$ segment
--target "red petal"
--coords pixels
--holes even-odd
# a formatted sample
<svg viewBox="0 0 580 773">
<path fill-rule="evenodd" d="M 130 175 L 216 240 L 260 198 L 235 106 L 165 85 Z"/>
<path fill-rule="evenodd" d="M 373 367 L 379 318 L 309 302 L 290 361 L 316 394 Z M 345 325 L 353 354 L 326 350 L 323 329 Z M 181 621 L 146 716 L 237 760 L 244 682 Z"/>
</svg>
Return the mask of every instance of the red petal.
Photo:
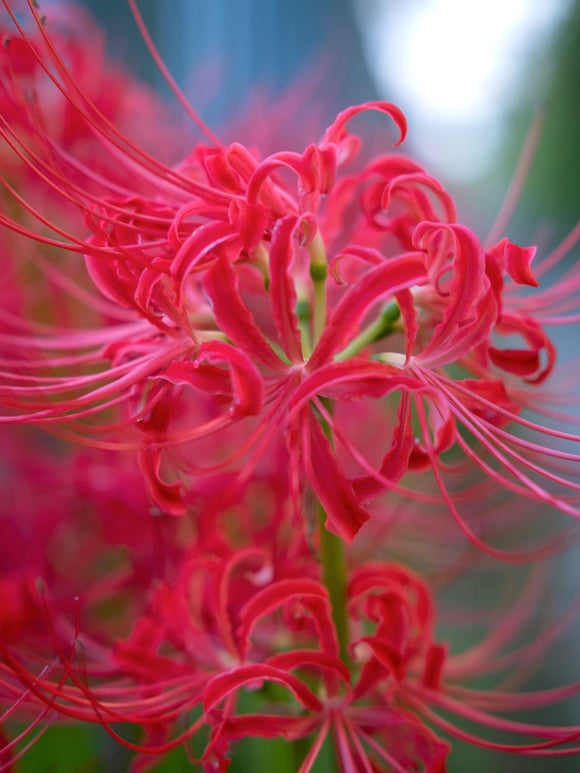
<svg viewBox="0 0 580 773">
<path fill-rule="evenodd" d="M 230 375 L 234 397 L 234 403 L 232 410 L 236 416 L 253 415 L 260 413 L 262 407 L 263 393 L 263 382 L 260 374 L 256 366 L 243 352 L 224 342 L 214 340 L 202 344 L 199 351 L 198 360 L 206 360 L 211 363 L 222 362 L 227 364 L 230 368 Z"/>
<path fill-rule="evenodd" d="M 312 667 L 317 669 L 328 670 L 340 676 L 347 685 L 350 681 L 350 672 L 343 662 L 337 658 L 329 656 L 327 653 L 309 649 L 303 650 L 295 650 L 278 654 L 268 659 L 268 663 L 273 666 L 287 670 L 291 670 L 299 668 Z"/>
<path fill-rule="evenodd" d="M 238 346 L 242 349 L 254 360 L 280 373 L 287 373 L 287 367 L 277 356 L 268 344 L 255 322 L 252 314 L 243 302 L 239 292 L 237 278 L 233 268 L 227 259 L 222 256 L 208 270 L 204 279 L 204 287 L 211 301 L 214 314 L 221 330 Z"/>
<path fill-rule="evenodd" d="M 424 265 L 424 256 L 416 251 L 400 255 L 370 269 L 360 279 L 350 286 L 337 305 L 308 363 L 307 370 L 312 371 L 327 363 L 332 356 L 343 348 L 359 331 L 360 320 L 371 306 L 387 294 L 394 295 L 402 290 L 424 283 L 427 277 Z"/>
<path fill-rule="evenodd" d="M 396 298 L 404 324 L 406 364 L 408 364 L 412 355 L 419 330 L 417 319 L 417 312 L 414 303 L 412 293 L 408 290 L 402 290 L 396 294 Z"/>
<path fill-rule="evenodd" d="M 323 707 L 316 695 L 298 679 L 292 675 L 284 671 L 265 664 L 253 664 L 238 667 L 229 672 L 219 674 L 210 680 L 204 692 L 203 701 L 204 709 L 207 714 L 231 693 L 246 685 L 258 682 L 263 680 L 276 682 L 287 688 L 305 708 L 315 712 L 321 711 Z"/>
<path fill-rule="evenodd" d="M 468 326 L 481 331 L 481 337 L 486 339 L 489 334 L 488 325 L 482 326 L 478 306 L 479 302 L 489 294 L 489 303 L 495 308 L 494 297 L 485 274 L 485 255 L 477 237 L 467 227 L 456 224 L 451 225 L 423 222 L 415 230 L 413 241 L 416 247 L 426 249 L 433 282 L 449 266 L 454 271 L 448 291 L 449 301 L 444 313 L 442 322 L 436 327 L 429 345 L 420 356 L 421 360 L 430 358 L 436 351 L 440 358 L 441 351 L 449 347 L 452 336 L 459 334 L 466 338 Z M 469 346 L 463 346 L 463 353 L 474 347 L 472 335 Z M 444 238 L 448 234 L 454 242 Z M 446 361 L 457 358 L 449 356 Z M 451 263 L 447 262 L 451 254 Z"/>
<path fill-rule="evenodd" d="M 230 740 L 252 736 L 257 736 L 261 738 L 274 738 L 280 736 L 290 741 L 306 737 L 312 734 L 319 723 L 319 718 L 310 716 L 294 717 L 287 714 L 279 715 L 265 714 L 261 715 L 255 714 L 246 714 L 241 716 L 227 718 L 220 727 L 220 738 L 226 738 Z"/>
<path fill-rule="evenodd" d="M 303 431 L 304 463 L 307 476 L 326 513 L 326 528 L 339 536 L 350 544 L 354 537 L 370 516 L 357 500 L 351 482 L 343 474 L 334 455 L 330 444 L 318 422 L 309 415 L 307 420 L 303 423 Z"/>
<path fill-rule="evenodd" d="M 253 598 L 243 606 L 240 616 L 240 627 L 237 633 L 240 651 L 245 653 L 250 635 L 254 626 L 260 618 L 291 602 L 297 601 L 305 605 L 313 614 L 324 649 L 332 655 L 336 654 L 337 650 L 335 633 L 326 589 L 318 582 L 308 579 L 294 579 L 275 582 L 257 592 Z M 320 602 L 313 604 L 308 601 Z"/>
<path fill-rule="evenodd" d="M 152 498 L 156 504 L 164 513 L 174 516 L 180 516 L 184 514 L 186 509 L 181 496 L 181 482 L 176 482 L 169 484 L 163 481 L 160 476 L 161 450 L 152 446 L 144 446 L 139 452 L 139 465 L 145 477 Z"/>
<path fill-rule="evenodd" d="M 494 364 L 503 369 L 521 376 L 529 376 L 525 380 L 529 383 L 540 383 L 545 380 L 552 371 L 556 360 L 556 349 L 541 326 L 532 319 L 520 317 L 514 314 L 504 314 L 494 330 L 500 334 L 515 334 L 522 337 L 529 347 L 518 349 L 512 348 L 504 350 L 489 346 L 489 355 Z M 542 367 L 541 352 L 545 354 L 546 364 Z"/>
<path fill-rule="evenodd" d="M 532 286 L 537 287 L 538 283 L 531 269 L 531 263 L 536 253 L 536 247 L 520 247 L 504 238 L 488 251 L 490 256 L 498 263 L 502 271 L 506 272 L 515 282 Z"/>
<path fill-rule="evenodd" d="M 294 311 L 297 299 L 296 289 L 289 272 L 292 256 L 293 239 L 296 229 L 300 227 L 301 221 L 292 215 L 279 221 L 274 230 L 270 252 L 270 288 L 272 315 L 284 350 L 291 362 L 295 363 L 303 361 L 298 320 Z"/>
<path fill-rule="evenodd" d="M 217 255 L 211 255 L 212 251 L 229 241 L 234 241 L 238 238 L 235 229 L 229 222 L 212 221 L 199 227 L 185 240 L 173 259 L 171 267 L 171 273 L 175 280 L 178 306 L 181 302 L 184 282 L 188 276 L 205 257 L 205 265 Z"/>
<path fill-rule="evenodd" d="M 422 384 L 417 379 L 390 365 L 355 358 L 342 362 L 332 363 L 321 368 L 304 380 L 295 391 L 289 403 L 289 419 L 296 418 L 296 414 L 314 397 L 319 394 L 333 398 L 348 398 L 366 396 L 378 398 L 398 389 L 422 390 Z"/>
<path fill-rule="evenodd" d="M 381 209 L 386 210 L 389 205 L 391 195 L 401 189 L 405 197 L 408 198 L 416 211 L 416 220 L 439 220 L 440 218 L 421 189 L 426 188 L 434 194 L 440 203 L 443 212 L 444 222 L 454 223 L 457 218 L 454 202 L 450 195 L 444 189 L 438 180 L 422 172 L 402 174 L 390 180 L 383 188 L 381 199 Z"/>
<path fill-rule="evenodd" d="M 407 131 L 407 123 L 403 112 L 395 105 L 391 103 L 383 101 L 371 101 L 356 106 L 352 106 L 339 113 L 333 124 L 327 128 L 324 138 L 324 142 L 331 143 L 336 143 L 344 139 L 346 134 L 345 127 L 347 122 L 353 117 L 361 112 L 372 111 L 376 111 L 385 113 L 393 119 L 398 127 L 400 132 L 400 138 L 395 145 L 395 148 L 404 141 Z"/>
</svg>

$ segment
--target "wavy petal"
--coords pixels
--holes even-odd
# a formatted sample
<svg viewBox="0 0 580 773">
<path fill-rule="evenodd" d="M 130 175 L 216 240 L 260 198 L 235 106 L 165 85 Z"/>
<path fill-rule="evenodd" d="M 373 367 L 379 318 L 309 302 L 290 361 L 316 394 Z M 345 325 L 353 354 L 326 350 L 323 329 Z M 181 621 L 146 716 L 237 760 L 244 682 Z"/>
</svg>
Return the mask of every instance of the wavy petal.
<svg viewBox="0 0 580 773">
<path fill-rule="evenodd" d="M 297 317 L 294 311 L 297 298 L 296 290 L 289 271 L 292 258 L 293 238 L 302 221 L 298 218 L 289 216 L 279 221 L 273 233 L 270 254 L 270 290 L 272 314 L 283 349 L 291 362 L 298 363 L 303 361 L 299 326 Z"/>
<path fill-rule="evenodd" d="M 212 305 L 213 312 L 220 328 L 234 343 L 242 349 L 253 359 L 279 373 L 287 373 L 287 367 L 277 356 L 269 345 L 256 324 L 252 314 L 244 303 L 239 292 L 237 278 L 234 270 L 229 261 L 222 256 L 216 260 L 208 270 L 204 278 L 204 286 Z"/>
<path fill-rule="evenodd" d="M 309 415 L 307 420 L 303 422 L 303 457 L 306 474 L 326 513 L 325 525 L 328 530 L 338 535 L 350 544 L 359 530 L 370 517 L 369 513 L 361 506 L 356 496 L 351 482 L 344 475 L 338 464 L 329 442 L 318 422 Z"/>
<path fill-rule="evenodd" d="M 423 284 L 427 279 L 423 253 L 412 252 L 400 255 L 370 269 L 359 280 L 349 287 L 335 308 L 316 346 L 307 366 L 307 370 L 311 372 L 328 362 L 332 356 L 345 347 L 348 342 L 357 334 L 361 319 L 371 306 L 386 295 L 393 296 L 403 290 Z"/>
</svg>

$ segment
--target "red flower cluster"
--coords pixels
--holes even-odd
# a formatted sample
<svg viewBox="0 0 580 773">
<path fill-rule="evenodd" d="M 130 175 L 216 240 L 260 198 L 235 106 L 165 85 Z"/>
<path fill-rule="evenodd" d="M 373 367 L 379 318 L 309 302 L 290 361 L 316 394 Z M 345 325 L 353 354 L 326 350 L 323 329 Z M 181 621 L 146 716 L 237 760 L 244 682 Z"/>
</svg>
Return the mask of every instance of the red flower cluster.
<svg viewBox="0 0 580 773">
<path fill-rule="evenodd" d="M 391 153 L 360 162 L 361 139 L 350 132 L 350 121 L 366 110 L 387 115 L 405 139 L 406 121 L 398 107 L 381 101 L 348 108 L 302 153 L 282 151 L 265 157 L 237 141 L 225 147 L 203 126 L 206 136 L 180 164 L 167 165 L 143 147 L 166 144 L 173 131 L 156 98 L 86 45 L 97 38 L 89 18 L 53 15 L 43 21 L 30 0 L 27 23 L 4 1 L 6 36 L 0 66 L 2 222 L 5 260 L 0 318 L 0 402 L 4 424 L 41 426 L 54 436 L 46 451 L 61 454 L 58 464 L 47 458 L 33 428 L 10 427 L 6 452 L 16 487 L 30 490 L 17 509 L 0 513 L 21 562 L 1 559 L 1 700 L 7 712 L 29 714 L 32 730 L 57 715 L 110 726 L 121 721 L 141 725 L 147 737 L 135 750 L 158 755 L 185 741 L 204 770 L 226 770 L 232 741 L 250 735 L 312 741 L 298 768 L 307 773 L 329 736 L 342 771 L 444 771 L 448 747 L 428 725 L 473 743 L 531 754 L 576 752 L 580 727 L 550 727 L 497 718 L 492 712 L 547 705 L 577 691 L 578 685 L 521 696 L 504 689 L 487 693 L 458 684 L 485 671 L 500 673 L 538 657 L 563 624 L 508 654 L 503 651 L 526 623 L 537 575 L 500 628 L 491 627 L 478 645 L 456 656 L 436 640 L 433 592 L 410 566 L 426 564 L 433 576 L 478 567 L 462 556 L 466 538 L 491 556 L 518 563 L 553 555 L 571 539 L 572 527 L 547 531 L 536 515 L 547 506 L 578 518 L 578 437 L 548 402 L 547 384 L 556 364 L 556 349 L 545 327 L 579 320 L 578 276 L 568 269 L 551 288 L 528 291 L 575 246 L 580 229 L 531 269 L 536 250 L 503 240 L 487 245 L 457 219 L 454 203 L 440 183 L 409 158 Z M 465 731 L 449 715 L 536 740 L 514 746 Z M 0 770 L 9 769 L 26 733 L 5 744 Z M 57 494 L 48 502 L 41 482 L 48 477 Z M 72 569 L 62 556 L 73 550 L 79 564 Z M 74 620 L 80 594 L 83 614 Z M 452 553 L 449 565 L 438 545 Z"/>
</svg>

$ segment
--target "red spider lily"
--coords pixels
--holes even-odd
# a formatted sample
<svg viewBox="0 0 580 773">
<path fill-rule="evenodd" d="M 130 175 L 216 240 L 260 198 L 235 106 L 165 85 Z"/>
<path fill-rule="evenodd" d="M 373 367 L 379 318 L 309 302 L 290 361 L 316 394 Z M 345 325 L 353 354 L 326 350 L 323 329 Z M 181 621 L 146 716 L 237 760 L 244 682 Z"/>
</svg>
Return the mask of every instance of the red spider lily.
<svg viewBox="0 0 580 773">
<path fill-rule="evenodd" d="M 167 513 L 180 515 L 212 469 L 191 476 L 190 457 L 211 438 L 215 448 L 241 447 L 211 465 L 218 474 L 237 466 L 246 480 L 268 446 L 284 432 L 295 486 L 304 473 L 327 511 L 329 527 L 349 542 L 370 515 L 360 500 L 394 488 L 406 471 L 432 467 L 442 495 L 469 538 L 485 547 L 452 505 L 438 460 L 457 445 L 478 467 L 502 486 L 578 516 L 573 498 L 553 492 L 553 485 L 574 491 L 578 488 L 560 468 L 562 461 L 577 463 L 578 454 L 556 452 L 505 432 L 509 421 L 527 425 L 519 416 L 520 388 L 510 386 L 515 376 L 528 384 L 544 382 L 554 366 L 554 347 L 537 321 L 505 307 L 505 276 L 528 285 L 537 283 L 529 266 L 534 253 L 504 240 L 485 252 L 472 231 L 456 223 L 453 202 L 440 184 L 409 159 L 388 155 L 368 163 L 360 172 L 341 178 L 342 167 L 354 158 L 361 141 L 346 132 L 346 122 L 363 109 L 376 109 L 394 117 L 404 138 L 405 119 L 393 104 L 373 103 L 343 111 L 318 142 L 299 153 L 277 152 L 261 162 L 241 144 L 198 148 L 177 168 L 164 167 L 127 140 L 80 85 L 42 26 L 33 39 L 22 30 L 18 44 L 31 68 L 45 74 L 66 105 L 134 178 L 123 196 L 103 179 L 98 199 L 75 182 L 74 197 L 57 156 L 40 155 L 23 139 L 18 146 L 23 163 L 48 181 L 52 191 L 77 205 L 94 235 L 82 244 L 71 235 L 60 245 L 74 253 L 84 250 L 89 274 L 102 296 L 98 306 L 117 322 L 99 330 L 55 330 L 53 335 L 8 336 L 5 342 L 18 343 L 18 355 L 5 358 L 12 372 L 1 396 L 13 414 L 6 421 L 71 424 L 94 444 L 127 448 L 141 444 L 141 465 L 156 504 Z M 368 461 L 346 436 L 339 414 L 323 419 L 354 462 L 358 474 L 348 478 L 320 427 L 323 396 L 339 402 L 381 397 L 399 391 L 398 424 L 379 464 Z M 385 352 L 372 341 L 399 327 L 404 334 L 404 352 Z M 348 267 L 348 284 L 325 288 L 328 247 L 332 272 Z M 503 350 L 491 342 L 494 336 L 520 334 L 528 347 Z M 45 146 L 49 139 L 40 121 L 30 114 L 25 132 Z M 86 420 L 121 404 L 125 414 L 100 426 Z M 443 368 L 458 364 L 474 376 L 470 379 L 449 379 Z M 482 447 L 481 455 L 466 443 L 457 428 L 462 424 Z M 277 175 L 282 168 L 298 176 L 297 192 Z M 543 452 L 555 461 L 554 469 L 541 466 L 530 457 Z M 49 375 L 49 369 L 64 365 L 68 372 L 77 362 L 77 376 Z M 19 96 L 13 67 L 7 92 L 15 103 Z M 143 442 L 127 433 L 128 424 L 137 424 L 146 435 Z M 379 303 L 386 304 L 386 316 L 368 324 Z M 419 420 L 419 443 L 415 442 L 412 414 Z M 576 442 L 576 436 L 544 430 L 549 434 Z M 170 459 L 163 449 L 182 446 Z M 82 180 L 85 170 L 78 165 L 75 174 Z"/>
<path fill-rule="evenodd" d="M 202 153 L 209 185 L 196 183 L 204 167 L 195 172 L 187 161 L 183 172 L 174 172 L 169 188 L 163 184 L 163 206 L 141 199 L 117 200 L 111 208 L 102 198 L 100 208 L 107 207 L 105 218 L 91 214 L 95 236 L 87 247 L 89 272 L 99 288 L 113 303 L 132 307 L 156 326 L 135 328 L 139 343 L 128 340 L 125 324 L 96 335 L 54 338 L 53 343 L 86 350 L 92 340 L 100 347 L 107 338 L 115 347 L 108 350 L 119 364 L 108 370 L 68 379 L 24 375 L 18 383 L 11 383 L 5 392 L 8 405 L 27 407 L 27 421 L 76 420 L 128 400 L 135 388 L 157 372 L 156 378 L 174 379 L 178 360 L 194 358 L 190 366 L 184 360 L 179 367 L 181 383 L 207 389 L 198 367 L 209 360 L 230 367 L 235 410 L 220 421 L 212 419 L 179 436 L 179 443 L 199 438 L 247 414 L 260 412 L 261 377 L 231 346 L 203 338 L 217 334 L 196 330 L 196 317 L 217 317 L 218 336 L 229 335 L 253 360 L 284 377 L 282 383 L 274 384 L 274 391 L 287 396 L 301 378 L 294 370 L 303 362 L 296 315 L 291 305 L 295 292 L 289 270 L 294 232 L 309 230 L 306 241 L 313 244 L 316 227 L 313 213 L 302 216 L 295 214 L 306 206 L 316 209 L 315 197 L 331 188 L 340 155 L 352 155 L 352 143 L 343 126 L 359 109 L 354 107 L 341 114 L 318 146 L 311 145 L 304 154 L 275 154 L 260 165 L 240 146 Z M 274 353 L 239 296 L 231 262 L 247 262 L 262 239 L 271 240 L 270 304 L 283 351 L 292 358 L 290 366 Z M 142 452 L 143 468 L 150 479 L 155 500 L 171 513 L 182 510 L 174 488 L 160 481 L 158 441 L 169 442 L 166 425 L 176 403 L 172 390 L 152 390 L 153 402 L 141 397 L 144 404 L 134 416 L 151 437 Z M 43 30 L 39 31 L 72 105 L 109 141 L 115 143 L 107 121 L 98 122 L 99 111 L 83 96 L 82 101 L 63 62 Z M 359 509 L 345 481 L 342 502 L 328 505 L 331 525 L 349 540 L 367 516 Z M 418 261 L 410 257 L 403 268 L 402 261 L 380 270 L 383 292 L 406 288 L 423 274 Z M 280 165 L 295 169 L 305 189 L 301 202 L 294 203 L 287 192 L 267 179 Z M 392 114 L 404 131 L 404 119 L 395 107 L 377 102 L 375 108 Z M 196 273 L 208 267 L 203 285 L 186 280 L 196 266 Z M 280 401 L 267 416 L 271 428 L 277 429 L 271 415 L 281 413 Z M 325 359 L 336 345 L 327 335 Z M 236 392 L 241 389 L 253 397 L 250 405 Z M 42 66 L 41 58 L 29 42 L 31 56 Z M 205 290 L 213 307 L 210 311 L 199 291 Z M 245 197 L 233 195 L 232 189 L 243 185 Z M 82 362 L 94 361 L 95 356 L 82 352 Z M 147 255 L 154 246 L 157 256 L 152 264 Z M 224 306 L 230 302 L 239 314 L 235 316 Z M 166 248 L 158 241 L 165 228 Z M 95 207 L 79 202 L 88 213 Z M 36 347 L 40 342 L 31 337 L 28 344 Z M 13 370 L 21 369 L 21 362 L 12 362 Z M 395 276 L 399 265 L 406 276 Z M 157 235 L 148 229 L 156 222 Z M 134 200 L 144 214 L 138 216 Z M 273 234 L 266 236 L 279 219 Z M 214 395 L 215 379 L 209 382 Z M 188 380 L 186 370 L 195 371 Z M 137 361 L 136 350 L 144 353 Z M 183 203 L 193 195 L 193 203 Z M 134 243 L 138 232 L 140 246 Z"/>
<path fill-rule="evenodd" d="M 102 352 L 110 357 L 114 367 L 72 378 L 27 375 L 6 388 L 6 403 L 28 412 L 17 421 L 77 421 L 120 403 L 130 404 L 129 421 L 138 421 L 148 437 L 140 455 L 155 503 L 173 515 L 185 511 L 179 484 L 163 481 L 161 448 L 212 436 L 247 416 L 262 416 L 250 435 L 263 450 L 279 430 L 286 431 L 294 468 L 301 466 L 327 510 L 330 527 L 349 541 L 369 516 L 337 464 L 316 419 L 308 416 L 308 402 L 323 394 L 338 400 L 401 391 L 400 426 L 382 463 L 359 488 L 391 489 L 408 468 L 437 464 L 437 457 L 461 439 L 452 425 L 463 417 L 450 408 L 447 392 L 439 382 L 441 367 L 458 362 L 477 369 L 478 381 L 465 382 L 471 403 L 481 404 L 481 395 L 503 395 L 501 382 L 489 372 L 491 364 L 538 382 L 547 376 L 553 362 L 553 347 L 537 324 L 502 311 L 503 273 L 531 284 L 530 253 L 504 241 L 485 255 L 476 238 L 467 228 L 453 224 L 455 213 L 450 197 L 412 161 L 390 156 L 370 163 L 362 172 L 335 185 L 338 166 L 351 158 L 357 142 L 343 128 L 359 107 L 341 113 L 319 144 L 309 146 L 303 155 L 279 152 L 260 163 L 241 145 L 197 151 L 177 170 L 163 169 L 155 200 L 136 193 L 129 198 L 101 198 L 98 207 L 79 190 L 77 200 L 96 235 L 85 246 L 90 276 L 114 309 L 130 308 L 145 320 L 108 326 L 106 330 L 21 340 L 28 347 L 64 347 L 82 352 L 78 362 L 97 362 Z M 316 302 L 307 272 L 324 271 L 323 243 L 338 240 L 337 219 L 349 221 L 345 207 L 356 191 L 361 200 L 360 213 L 350 214 L 350 235 L 359 237 L 360 246 L 345 247 L 337 257 L 349 256 L 372 264 L 341 293 L 328 293 L 332 306 L 319 339 L 309 352 L 308 333 L 295 311 L 298 299 L 313 309 Z M 363 363 L 344 354 L 357 343 L 361 322 L 379 300 L 395 298 L 404 323 L 406 358 L 412 380 L 387 363 Z M 73 83 L 73 78 L 46 36 L 44 40 L 66 99 L 103 141 L 117 148 L 120 135 Z M 214 410 L 191 419 L 191 430 L 172 430 L 179 407 L 178 394 L 192 390 L 230 401 L 231 409 L 217 417 Z M 551 494 L 508 463 L 515 485 L 501 473 L 493 473 L 497 480 L 576 514 L 576 508 Z M 432 403 L 430 414 L 439 427 L 430 453 L 427 427 L 422 425 L 423 449 L 415 444 L 410 421 L 411 406 L 426 400 Z M 533 349 L 504 352 L 489 344 L 494 333 L 521 333 Z M 271 176 L 281 166 L 294 170 L 299 178 L 298 197 Z M 131 148 L 128 165 L 141 164 L 143 185 L 152 183 L 150 160 Z M 392 255 L 377 250 L 385 241 L 415 250 Z M 501 396 L 507 419 L 517 417 L 517 403 Z M 392 105 L 369 105 L 392 114 L 404 131 L 403 118 Z M 443 222 L 437 224 L 429 193 L 440 203 Z M 415 343 L 431 336 L 419 356 L 413 356 Z M 39 68 L 45 65 L 31 45 L 27 51 Z M 539 350 L 548 351 L 548 364 L 540 370 Z M 28 374 L 34 363 L 11 362 Z M 242 474 L 248 473 L 259 452 L 255 449 Z M 126 428 L 127 418 L 108 430 Z M 395 218 L 382 215 L 395 208 L 399 213 Z M 336 437 L 341 433 L 335 421 L 330 424 Z M 66 360 L 43 359 L 49 366 Z M 262 272 L 266 286 L 256 282 Z"/>
</svg>

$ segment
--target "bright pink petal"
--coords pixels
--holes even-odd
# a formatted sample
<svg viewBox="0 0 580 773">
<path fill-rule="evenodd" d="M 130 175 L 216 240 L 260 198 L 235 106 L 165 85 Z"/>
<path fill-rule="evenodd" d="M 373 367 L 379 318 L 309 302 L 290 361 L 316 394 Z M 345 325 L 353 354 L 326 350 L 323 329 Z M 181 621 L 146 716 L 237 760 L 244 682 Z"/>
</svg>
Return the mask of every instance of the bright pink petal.
<svg viewBox="0 0 580 773">
<path fill-rule="evenodd" d="M 295 286 L 290 274 L 290 267 L 293 255 L 294 235 L 300 224 L 300 220 L 292 215 L 279 221 L 274 230 L 270 252 L 270 290 L 272 314 L 283 349 L 291 362 L 296 363 L 303 361 L 298 320 L 294 311 L 296 305 L 297 297 Z"/>
<path fill-rule="evenodd" d="M 336 534 L 350 544 L 354 537 L 370 516 L 360 504 L 354 492 L 352 484 L 344 475 L 339 466 L 330 444 L 318 422 L 309 415 L 302 428 L 303 440 L 303 459 L 307 476 L 326 513 L 326 528 Z"/>
<path fill-rule="evenodd" d="M 350 672 L 346 666 L 337 657 L 333 657 L 324 652 L 306 649 L 304 650 L 293 650 L 273 656 L 267 661 L 270 665 L 290 671 L 295 669 L 308 667 L 330 672 L 341 677 L 342 681 L 347 685 L 350 681 Z"/>
<path fill-rule="evenodd" d="M 256 415 L 261 412 L 263 396 L 263 380 L 256 366 L 243 352 L 222 341 L 215 340 L 202 343 L 196 361 L 206 361 L 213 364 L 218 363 L 223 363 L 229 366 L 234 398 L 234 404 L 231 411 L 237 416 Z"/>
<path fill-rule="evenodd" d="M 495 328 L 496 333 L 510 335 L 515 334 L 520 335 L 528 346 L 527 348 L 515 348 L 501 349 L 489 346 L 489 355 L 493 363 L 504 370 L 523 376 L 528 383 L 540 383 L 546 379 L 553 370 L 556 360 L 556 349 L 541 326 L 533 319 L 512 314 L 504 313 L 500 321 Z M 542 361 L 542 355 L 546 356 L 544 365 Z"/>
<path fill-rule="evenodd" d="M 200 226 L 186 239 L 174 258 L 171 267 L 171 273 L 174 278 L 178 305 L 181 301 L 185 282 L 189 274 L 201 265 L 206 266 L 219 254 L 216 250 L 229 241 L 236 241 L 237 235 L 232 224 L 217 220 Z"/>
<path fill-rule="evenodd" d="M 505 238 L 488 251 L 489 253 L 509 275 L 513 280 L 519 284 L 526 284 L 534 287 L 538 287 L 538 282 L 534 275 L 531 267 L 531 263 L 537 251 L 536 247 L 520 247 Z"/>
<path fill-rule="evenodd" d="M 451 225 L 423 222 L 416 227 L 413 241 L 416 247 L 425 249 L 427 253 L 427 265 L 437 289 L 440 277 L 452 269 L 452 277 L 445 291 L 449 298 L 442 320 L 436 327 L 430 342 L 418 359 L 423 363 L 430 362 L 430 367 L 438 367 L 429 359 L 435 354 L 438 364 L 444 364 L 443 357 L 448 363 L 458 358 L 457 347 L 460 338 L 465 338 L 464 353 L 473 348 L 477 339 L 486 340 L 490 333 L 491 317 L 489 313 L 483 314 L 482 306 L 486 305 L 485 311 L 491 311 L 497 316 L 495 300 L 485 273 L 485 255 L 477 238 L 469 228 L 458 224 Z M 453 339 L 454 346 L 449 345 Z M 446 356 L 444 350 L 449 350 Z"/>
<path fill-rule="evenodd" d="M 241 716 L 229 717 L 220 725 L 220 738 L 226 738 L 230 741 L 251 736 L 263 738 L 269 738 L 282 737 L 288 740 L 292 741 L 309 736 L 319 724 L 320 720 L 315 716 L 294 717 L 287 714 L 280 715 L 266 714 L 246 714 Z"/>
<path fill-rule="evenodd" d="M 236 345 L 242 349 L 253 359 L 279 373 L 287 373 L 287 367 L 277 356 L 268 344 L 255 322 L 252 314 L 244 303 L 239 292 L 237 278 L 233 268 L 227 259 L 221 257 L 209 268 L 204 278 L 204 287 L 211 301 L 213 312 L 220 328 Z"/>
<path fill-rule="evenodd" d="M 348 399 L 366 396 L 378 398 L 398 389 L 418 390 L 423 388 L 421 382 L 413 376 L 393 366 L 382 363 L 354 358 L 346 361 L 332 363 L 321 368 L 304 380 L 293 394 L 289 403 L 289 418 L 293 419 L 315 396 L 320 394 L 335 399 Z"/>
<path fill-rule="evenodd" d="M 346 132 L 345 127 L 348 121 L 359 113 L 369 111 L 376 111 L 384 113 L 390 116 L 395 122 L 400 132 L 400 137 L 395 147 L 399 145 L 404 141 L 407 130 L 407 123 L 404 115 L 400 109 L 395 105 L 391 103 L 383 101 L 371 101 L 366 103 L 350 107 L 339 113 L 333 124 L 327 128 L 324 138 L 324 142 L 331 143 L 337 143 L 344 139 Z"/>
</svg>

